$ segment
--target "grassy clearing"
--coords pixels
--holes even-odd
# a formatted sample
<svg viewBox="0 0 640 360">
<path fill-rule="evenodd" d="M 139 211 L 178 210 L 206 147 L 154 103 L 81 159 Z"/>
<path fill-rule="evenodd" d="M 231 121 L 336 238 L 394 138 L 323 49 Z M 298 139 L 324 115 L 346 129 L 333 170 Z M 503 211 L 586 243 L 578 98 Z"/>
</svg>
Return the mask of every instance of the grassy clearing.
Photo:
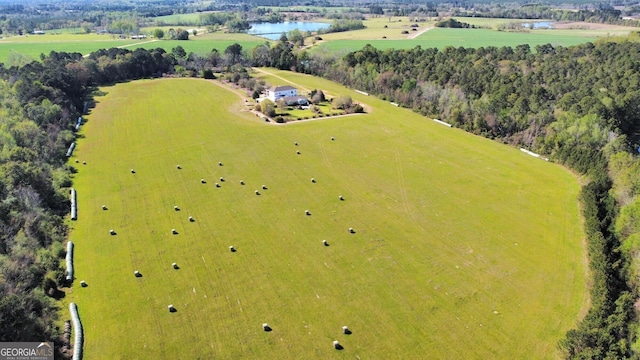
<svg viewBox="0 0 640 360">
<path fill-rule="evenodd" d="M 140 40 L 114 40 L 110 37 L 102 37 L 94 34 L 92 35 L 68 35 L 79 37 L 75 40 L 65 40 L 69 37 L 60 36 L 62 37 L 44 35 L 34 40 L 35 36 L 16 38 L 10 38 L 0 41 L 0 62 L 6 63 L 13 52 L 29 57 L 34 60 L 38 60 L 41 54 L 48 55 L 51 51 L 66 52 L 75 52 L 83 54 L 87 54 L 100 49 L 125 46 L 140 42 Z"/>
<path fill-rule="evenodd" d="M 77 280 L 86 280 L 88 288 L 74 287 L 64 300 L 77 302 L 86 334 L 85 354 L 92 359 L 175 358 L 493 358 L 554 358 L 556 341 L 574 324 L 586 297 L 576 179 L 558 166 L 528 156 L 515 149 L 441 125 L 377 99 L 361 95 L 330 82 L 304 75 L 273 71 L 265 77 L 288 79 L 306 88 L 320 88 L 329 93 L 349 95 L 374 109 L 370 114 L 281 125 L 268 124 L 247 112 L 238 112 L 243 106 L 238 96 L 213 83 L 198 79 L 148 80 L 107 87 L 86 122 L 73 159 L 85 160 L 73 182 L 78 194 L 78 221 L 73 223 Z M 333 350 L 332 340 L 339 340 L 345 350 Z M 352 335 L 341 334 L 343 324 L 354 330 Z M 261 324 L 267 322 L 274 330 L 264 333 Z M 177 313 L 167 311 L 168 304 L 176 306 Z M 132 276 L 137 269 L 144 277 Z M 170 268 L 177 261 L 180 270 Z"/>
<path fill-rule="evenodd" d="M 250 49 L 268 40 L 245 34 L 225 34 L 221 33 L 203 34 L 191 37 L 189 41 L 163 40 L 146 39 L 142 40 L 118 39 L 111 35 L 81 34 L 64 33 L 57 35 L 48 35 L 13 37 L 0 40 L 0 62 L 7 62 L 12 52 L 27 56 L 35 60 L 39 59 L 40 54 L 48 55 L 52 51 L 77 52 L 83 54 L 88 54 L 96 50 L 115 47 L 123 47 L 133 50 L 140 47 L 148 49 L 160 47 L 168 51 L 178 46 L 182 46 L 187 52 L 194 52 L 200 54 L 208 53 L 215 48 L 222 53 L 230 45 L 237 42 L 245 49 Z"/>
<path fill-rule="evenodd" d="M 420 46 L 424 48 L 443 48 L 447 46 L 476 48 L 481 47 L 494 46 L 498 47 L 505 46 L 515 47 L 520 44 L 528 44 L 533 48 L 538 45 L 550 43 L 554 45 L 570 46 L 596 40 L 596 37 L 570 35 L 566 30 L 555 35 L 551 30 L 543 30 L 527 33 L 520 33 L 502 32 L 486 29 L 456 29 L 434 28 L 413 39 L 398 41 L 390 38 L 383 40 L 339 40 L 323 42 L 317 45 L 320 49 L 331 51 L 354 51 L 360 49 L 368 43 L 381 50 L 390 48 L 405 49 Z"/>
<path fill-rule="evenodd" d="M 199 35 L 190 37 L 189 41 L 167 40 L 162 40 L 158 42 L 148 43 L 141 44 L 139 47 L 150 49 L 152 48 L 161 47 L 168 51 L 178 46 L 182 46 L 187 52 L 193 52 L 199 54 L 209 53 L 214 48 L 223 53 L 227 47 L 235 43 L 240 44 L 244 50 L 249 50 L 269 40 L 246 34 L 235 34 L 213 33 Z"/>
</svg>

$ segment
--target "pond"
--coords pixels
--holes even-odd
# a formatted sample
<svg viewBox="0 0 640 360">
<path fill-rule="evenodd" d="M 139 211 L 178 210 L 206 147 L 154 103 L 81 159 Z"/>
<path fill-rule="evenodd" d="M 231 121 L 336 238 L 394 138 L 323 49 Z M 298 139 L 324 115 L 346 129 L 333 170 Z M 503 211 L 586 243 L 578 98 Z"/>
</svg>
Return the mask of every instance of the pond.
<svg viewBox="0 0 640 360">
<path fill-rule="evenodd" d="M 295 29 L 297 29 L 302 32 L 311 31 L 316 31 L 320 29 L 327 28 L 331 25 L 329 23 L 309 22 L 283 22 L 279 23 L 251 23 L 252 28 L 247 31 L 248 34 L 260 36 L 272 40 L 278 40 L 283 32 L 287 33 Z"/>
<path fill-rule="evenodd" d="M 533 29 L 553 29 L 554 27 L 552 22 L 548 21 L 543 21 L 539 22 L 535 22 L 531 23 L 527 22 L 526 23 L 522 23 L 522 27 Z"/>
</svg>

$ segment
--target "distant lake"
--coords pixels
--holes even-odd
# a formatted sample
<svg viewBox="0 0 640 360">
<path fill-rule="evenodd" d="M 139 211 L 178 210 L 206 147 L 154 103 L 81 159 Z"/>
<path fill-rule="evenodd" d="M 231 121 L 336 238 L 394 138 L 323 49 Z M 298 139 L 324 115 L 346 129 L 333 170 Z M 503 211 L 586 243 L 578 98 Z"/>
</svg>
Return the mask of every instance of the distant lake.
<svg viewBox="0 0 640 360">
<path fill-rule="evenodd" d="M 522 27 L 528 28 L 539 29 L 550 29 L 554 28 L 553 23 L 548 21 L 543 21 L 543 22 L 523 23 L 522 22 Z"/>
<path fill-rule="evenodd" d="M 311 31 L 316 31 L 320 29 L 327 28 L 331 25 L 329 23 L 309 22 L 284 22 L 280 23 L 251 23 L 252 28 L 247 31 L 247 33 L 259 36 L 273 40 L 278 40 L 283 32 L 287 33 L 295 29 L 297 29 L 302 32 Z"/>
</svg>

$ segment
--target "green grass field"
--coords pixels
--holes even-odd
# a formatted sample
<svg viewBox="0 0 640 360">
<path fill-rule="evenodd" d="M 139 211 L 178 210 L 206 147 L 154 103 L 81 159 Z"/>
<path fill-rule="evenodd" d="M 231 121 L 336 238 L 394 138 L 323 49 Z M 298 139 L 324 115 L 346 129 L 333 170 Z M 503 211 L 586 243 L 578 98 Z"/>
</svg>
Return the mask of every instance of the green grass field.
<svg viewBox="0 0 640 360">
<path fill-rule="evenodd" d="M 413 48 L 419 45 L 423 48 L 443 48 L 447 46 L 474 48 L 492 46 L 509 46 L 514 47 L 521 44 L 529 44 L 532 49 L 537 45 L 547 44 L 567 46 L 575 45 L 596 40 L 597 36 L 584 36 L 576 32 L 571 33 L 572 30 L 566 30 L 556 33 L 552 30 L 538 30 L 527 33 L 502 32 L 488 29 L 456 29 L 434 28 L 412 39 L 399 40 L 393 36 L 400 34 L 401 30 L 389 27 L 387 39 L 381 39 L 339 40 L 320 42 L 317 47 L 324 50 L 335 51 L 356 51 L 369 44 L 379 49 L 386 49 L 390 48 L 403 49 Z M 365 34 L 366 30 L 358 30 Z"/>
<path fill-rule="evenodd" d="M 161 47 L 168 51 L 178 46 L 182 46 L 187 52 L 194 52 L 200 54 L 205 54 L 215 48 L 222 53 L 230 45 L 237 42 L 245 49 L 250 49 L 269 40 L 245 34 L 225 34 L 221 33 L 205 34 L 191 37 L 189 41 L 164 40 L 156 41 L 152 39 L 137 40 L 125 39 L 115 39 L 112 35 L 80 34 L 63 33 L 56 35 L 47 35 L 12 37 L 0 40 L 0 62 L 7 63 L 12 53 L 18 53 L 29 57 L 34 60 L 38 60 L 41 54 L 47 55 L 52 51 L 78 52 L 84 55 L 100 49 L 106 49 L 114 47 L 123 47 L 133 50 L 140 47 L 148 49 Z M 148 29 L 152 32 L 153 28 Z"/>
<path fill-rule="evenodd" d="M 82 54 L 86 54 L 100 49 L 107 48 L 126 46 L 140 42 L 140 40 L 125 40 L 115 39 L 109 35 L 63 33 L 56 35 L 49 34 L 43 35 L 35 35 L 15 37 L 11 37 L 0 40 L 0 62 L 6 63 L 10 57 L 11 53 L 17 53 L 29 57 L 33 60 L 39 60 L 41 54 L 48 55 L 51 51 L 66 52 L 77 52 Z"/>
<path fill-rule="evenodd" d="M 372 109 L 369 114 L 280 125 L 269 124 L 243 110 L 242 98 L 213 82 L 194 79 L 145 80 L 105 87 L 84 127 L 71 163 L 79 169 L 73 182 L 78 194 L 78 217 L 69 236 L 75 245 L 76 282 L 64 300 L 77 302 L 85 331 L 85 358 L 98 359 L 235 359 L 428 358 L 490 359 L 556 358 L 556 343 L 575 323 L 586 305 L 584 249 L 577 200 L 579 188 L 576 178 L 559 166 L 526 155 L 516 149 L 437 124 L 410 111 L 356 93 L 323 79 L 270 70 L 265 77 L 291 81 L 303 88 L 320 88 L 331 94 L 347 94 Z M 333 350 L 332 340 L 339 340 L 344 350 Z M 353 334 L 342 335 L 341 326 L 348 325 Z M 263 332 L 262 323 L 268 323 L 274 331 Z M 169 303 L 177 307 L 175 314 L 166 310 Z"/>
</svg>

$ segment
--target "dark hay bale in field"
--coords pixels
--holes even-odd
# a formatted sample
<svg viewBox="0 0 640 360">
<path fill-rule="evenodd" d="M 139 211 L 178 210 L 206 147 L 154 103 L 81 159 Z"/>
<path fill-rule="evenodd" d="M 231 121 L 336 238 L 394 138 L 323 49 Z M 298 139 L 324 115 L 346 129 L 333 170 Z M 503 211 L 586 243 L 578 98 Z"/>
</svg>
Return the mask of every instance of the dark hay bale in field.
<svg viewBox="0 0 640 360">
<path fill-rule="evenodd" d="M 178 267 L 177 263 L 173 262 L 175 263 L 172 263 L 172 264 L 173 269 L 177 269 L 175 270 L 179 269 L 179 265 Z"/>
<path fill-rule="evenodd" d="M 134 272 L 134 276 L 137 277 L 142 277 L 142 274 L 137 270 L 135 271 Z"/>
<path fill-rule="evenodd" d="M 83 279 L 80 283 L 82 287 L 86 287 L 88 286 L 86 282 L 85 282 Z"/>
<path fill-rule="evenodd" d="M 179 234 L 178 233 L 176 229 L 172 229 L 172 234 L 177 235 L 175 234 Z"/>
<path fill-rule="evenodd" d="M 334 348 L 338 350 L 340 350 L 344 349 L 342 345 L 336 340 L 334 340 L 333 343 Z"/>
<path fill-rule="evenodd" d="M 346 326 L 344 326 L 342 327 L 343 333 L 348 335 L 352 334 L 352 331 Z"/>
<path fill-rule="evenodd" d="M 352 228 L 349 228 L 349 233 L 350 233 L 354 234 L 355 232 L 356 231 Z"/>
<path fill-rule="evenodd" d="M 171 312 L 172 313 L 177 311 L 177 309 L 172 305 L 168 305 L 168 309 L 170 313 Z"/>
<path fill-rule="evenodd" d="M 195 220 L 192 216 L 188 216 L 190 217 L 188 218 L 190 222 L 195 222 Z"/>
<path fill-rule="evenodd" d="M 263 329 L 265 332 L 269 332 L 273 330 L 272 329 L 267 323 L 263 323 L 262 325 Z"/>
<path fill-rule="evenodd" d="M 110 235 L 116 235 L 116 234 L 115 230 L 112 229 L 109 231 Z"/>
<path fill-rule="evenodd" d="M 236 250 L 234 246 L 229 246 L 230 253 L 231 252 L 236 252 Z"/>
</svg>

